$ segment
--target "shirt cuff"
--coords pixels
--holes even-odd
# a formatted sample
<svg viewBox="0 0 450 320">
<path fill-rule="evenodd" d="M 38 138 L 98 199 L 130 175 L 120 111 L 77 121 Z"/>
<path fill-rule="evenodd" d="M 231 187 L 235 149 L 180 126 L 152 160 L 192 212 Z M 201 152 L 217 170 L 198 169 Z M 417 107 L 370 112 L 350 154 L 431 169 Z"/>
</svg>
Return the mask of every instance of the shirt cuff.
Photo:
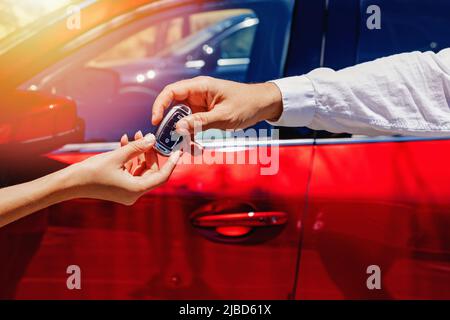
<svg viewBox="0 0 450 320">
<path fill-rule="evenodd" d="M 274 126 L 299 127 L 308 126 L 312 121 L 314 116 L 316 104 L 315 99 L 315 91 L 311 81 L 305 76 L 295 76 L 271 81 L 269 82 L 276 84 L 281 92 L 283 105 L 283 111 L 280 118 L 276 121 L 266 121 L 270 124 Z"/>
</svg>

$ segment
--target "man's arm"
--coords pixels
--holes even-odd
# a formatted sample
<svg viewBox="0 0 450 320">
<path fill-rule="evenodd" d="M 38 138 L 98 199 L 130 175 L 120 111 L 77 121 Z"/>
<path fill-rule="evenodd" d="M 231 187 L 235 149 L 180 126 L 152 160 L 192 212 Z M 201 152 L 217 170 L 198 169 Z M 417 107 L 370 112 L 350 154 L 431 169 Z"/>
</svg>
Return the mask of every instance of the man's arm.
<svg viewBox="0 0 450 320">
<path fill-rule="evenodd" d="M 450 135 L 450 48 L 437 54 L 430 52 L 423 53 L 417 52 L 401 54 L 379 59 L 337 71 L 326 68 L 319 68 L 304 76 L 287 78 L 274 81 L 281 90 L 283 97 L 284 112 L 279 120 L 273 124 L 283 126 L 307 126 L 314 129 L 326 130 L 332 132 L 344 132 L 368 135 L 393 134 L 427 136 Z"/>
<path fill-rule="evenodd" d="M 181 130 L 193 131 L 194 122 L 202 123 L 204 129 L 212 128 L 227 129 L 245 128 L 263 120 L 272 120 L 272 124 L 282 126 L 305 126 L 326 131 L 370 135 L 395 134 L 429 136 L 445 136 L 450 134 L 450 48 L 437 54 L 416 52 L 396 55 L 361 64 L 338 71 L 325 68 L 319 68 L 303 76 L 286 78 L 263 84 L 243 84 L 206 77 L 201 77 L 177 82 L 168 86 L 160 93 L 153 106 L 153 124 L 158 124 L 161 120 L 164 109 L 169 107 L 173 100 L 183 101 L 192 107 L 194 114 L 178 122 L 177 127 Z"/>
</svg>

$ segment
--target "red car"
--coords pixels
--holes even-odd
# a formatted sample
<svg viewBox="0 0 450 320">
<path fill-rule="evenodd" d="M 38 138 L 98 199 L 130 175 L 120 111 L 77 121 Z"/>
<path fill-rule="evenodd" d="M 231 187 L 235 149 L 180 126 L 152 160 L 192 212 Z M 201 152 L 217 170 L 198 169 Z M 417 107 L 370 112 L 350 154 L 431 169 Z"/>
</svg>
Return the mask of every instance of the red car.
<svg viewBox="0 0 450 320">
<path fill-rule="evenodd" d="M 0 230 L 0 297 L 22 299 L 390 299 L 450 299 L 450 140 L 407 137 L 355 137 L 314 131 L 304 128 L 279 128 L 280 139 L 255 143 L 236 141 L 230 145 L 202 140 L 219 154 L 237 157 L 258 150 L 276 162 L 253 164 L 180 164 L 168 183 L 150 192 L 131 207 L 103 201 L 80 199 L 56 205 Z M 382 1 L 385 29 L 373 34 L 364 28 L 366 1 L 331 2 L 282 0 L 222 1 L 80 1 L 80 28 L 68 29 L 66 11 L 57 12 L 25 29 L 0 40 L 0 182 L 4 186 L 32 179 L 95 154 L 115 148 L 121 132 L 152 131 L 149 119 L 154 93 L 166 84 L 178 80 L 162 57 L 155 65 L 155 56 L 162 50 L 194 73 L 216 76 L 234 73 L 252 83 L 303 73 L 320 66 L 340 68 L 380 56 L 407 50 L 422 49 L 424 43 L 435 43 L 432 49 L 450 45 L 449 29 L 433 32 L 432 23 L 448 23 L 449 4 L 435 0 L 435 6 L 423 6 L 416 0 L 402 19 L 393 18 L 400 1 Z M 237 15 L 250 15 L 254 28 L 227 29 L 213 44 L 201 37 L 206 29 Z M 68 289 L 66 282 L 73 264 L 81 269 L 81 289 Z M 416 15 L 421 17 L 421 32 L 412 32 Z M 276 166 L 276 174 L 262 176 L 261 169 Z M 257 128 L 274 129 L 260 123 Z M 374 49 L 373 42 L 383 44 Z"/>
</svg>

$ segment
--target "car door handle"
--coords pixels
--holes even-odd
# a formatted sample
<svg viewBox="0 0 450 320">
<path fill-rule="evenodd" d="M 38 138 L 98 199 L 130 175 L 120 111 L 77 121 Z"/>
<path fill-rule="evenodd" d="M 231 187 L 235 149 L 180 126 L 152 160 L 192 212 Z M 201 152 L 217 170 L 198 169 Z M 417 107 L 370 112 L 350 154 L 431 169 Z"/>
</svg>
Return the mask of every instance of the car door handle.
<svg viewBox="0 0 450 320">
<path fill-rule="evenodd" d="M 217 201 L 208 204 L 198 209 L 191 215 L 190 220 L 193 227 L 202 235 L 206 238 L 213 241 L 218 242 L 240 244 L 247 244 L 263 242 L 268 240 L 278 235 L 283 229 L 287 223 L 288 219 L 288 213 L 281 211 L 258 211 L 255 206 L 248 203 L 233 201 Z"/>
<path fill-rule="evenodd" d="M 252 211 L 248 212 L 241 212 L 221 214 L 207 214 L 192 218 L 192 224 L 197 227 L 225 227 L 229 226 L 254 227 L 262 227 L 277 226 L 285 224 L 287 221 L 287 213 L 279 211 L 269 211 L 257 212 Z"/>
</svg>

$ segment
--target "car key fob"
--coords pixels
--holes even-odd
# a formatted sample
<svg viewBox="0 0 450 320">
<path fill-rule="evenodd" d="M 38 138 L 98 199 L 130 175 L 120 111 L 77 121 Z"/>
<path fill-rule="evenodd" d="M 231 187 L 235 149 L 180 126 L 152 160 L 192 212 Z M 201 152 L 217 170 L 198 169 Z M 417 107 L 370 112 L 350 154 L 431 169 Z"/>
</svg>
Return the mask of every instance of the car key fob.
<svg viewBox="0 0 450 320">
<path fill-rule="evenodd" d="M 193 113 L 188 106 L 182 104 L 178 104 L 171 108 L 162 121 L 155 135 L 156 141 L 154 148 L 161 154 L 164 156 L 169 156 L 181 140 L 182 137 L 175 131 L 176 123 L 181 119 Z"/>
</svg>

